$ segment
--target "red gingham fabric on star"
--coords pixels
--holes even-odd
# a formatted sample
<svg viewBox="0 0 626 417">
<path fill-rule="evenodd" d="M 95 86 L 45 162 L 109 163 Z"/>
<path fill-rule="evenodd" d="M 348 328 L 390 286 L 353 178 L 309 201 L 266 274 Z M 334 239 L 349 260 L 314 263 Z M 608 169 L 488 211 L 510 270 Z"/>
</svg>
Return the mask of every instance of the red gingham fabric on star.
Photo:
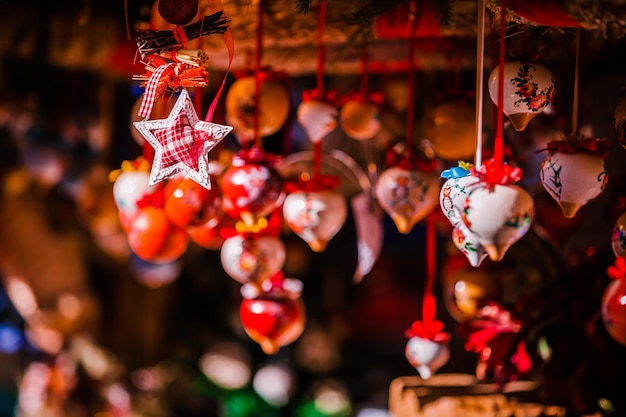
<svg viewBox="0 0 626 417">
<path fill-rule="evenodd" d="M 147 84 L 144 92 L 144 96 L 138 113 L 139 116 L 145 118 L 149 117 L 151 114 L 155 99 L 157 85 L 163 74 L 174 63 L 168 63 L 160 66 L 154 71 L 149 80 Z"/>
<path fill-rule="evenodd" d="M 162 168 L 167 168 L 181 162 L 190 167 L 196 170 L 198 169 L 199 159 L 204 148 L 204 144 L 207 140 L 211 139 L 207 132 L 195 129 L 191 126 L 187 117 L 184 113 L 180 113 L 177 117 L 174 124 L 168 128 L 155 130 L 153 133 L 163 147 L 163 152 L 161 160 Z"/>
</svg>

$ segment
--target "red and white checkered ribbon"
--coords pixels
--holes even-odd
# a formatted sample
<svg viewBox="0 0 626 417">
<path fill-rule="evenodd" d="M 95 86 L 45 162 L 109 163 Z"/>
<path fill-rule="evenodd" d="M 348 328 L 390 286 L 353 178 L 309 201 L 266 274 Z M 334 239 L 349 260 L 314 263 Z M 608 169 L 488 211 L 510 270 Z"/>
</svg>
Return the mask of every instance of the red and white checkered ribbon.
<svg viewBox="0 0 626 417">
<path fill-rule="evenodd" d="M 168 63 L 160 66 L 154 71 L 149 80 L 146 86 L 143 99 L 139 110 L 138 115 L 143 118 L 148 118 L 151 114 L 155 99 L 157 86 L 159 81 L 162 77 L 163 73 L 171 66 L 175 64 L 172 63 Z"/>
</svg>

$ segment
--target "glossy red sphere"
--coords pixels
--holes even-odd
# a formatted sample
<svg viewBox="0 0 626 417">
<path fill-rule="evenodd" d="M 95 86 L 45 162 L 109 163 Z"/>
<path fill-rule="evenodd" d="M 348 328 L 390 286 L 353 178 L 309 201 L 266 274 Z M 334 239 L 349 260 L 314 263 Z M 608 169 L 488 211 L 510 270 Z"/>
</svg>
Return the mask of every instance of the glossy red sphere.
<svg viewBox="0 0 626 417">
<path fill-rule="evenodd" d="M 240 319 L 245 330 L 251 339 L 258 343 L 266 354 L 274 354 L 282 347 L 295 341 L 303 333 L 305 322 L 305 310 L 303 302 L 300 298 L 293 299 L 289 298 L 273 298 L 260 296 L 262 297 L 251 299 L 243 299 L 240 308 Z"/>
<path fill-rule="evenodd" d="M 222 215 L 221 204 L 221 192 L 215 183 L 210 190 L 206 188 L 189 178 L 183 179 L 173 179 L 169 181 L 165 189 L 164 194 L 166 198 L 163 208 L 168 219 L 174 224 L 180 227 L 186 227 L 190 225 L 198 225 L 206 223 L 212 219 Z"/>
<path fill-rule="evenodd" d="M 626 279 L 615 279 L 608 284 L 603 296 L 601 306 L 601 310 L 603 321 L 608 332 L 616 341 L 626 346 Z"/>
</svg>

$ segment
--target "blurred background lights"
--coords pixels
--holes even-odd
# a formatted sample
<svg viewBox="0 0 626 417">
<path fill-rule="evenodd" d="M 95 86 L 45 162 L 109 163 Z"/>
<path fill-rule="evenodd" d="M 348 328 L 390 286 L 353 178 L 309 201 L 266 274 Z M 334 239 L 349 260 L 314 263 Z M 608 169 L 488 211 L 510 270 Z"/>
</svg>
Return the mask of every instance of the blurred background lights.
<svg viewBox="0 0 626 417">
<path fill-rule="evenodd" d="M 178 260 L 172 262 L 158 263 L 147 262 L 136 256 L 132 256 L 130 263 L 130 267 L 133 272 L 135 277 L 138 282 L 150 288 L 159 288 L 167 285 L 175 281 L 181 273 L 182 267 L 182 263 Z"/>
<path fill-rule="evenodd" d="M 256 372 L 253 381 L 253 387 L 256 393 L 269 404 L 278 408 L 284 406 L 289 402 L 294 386 L 294 376 L 285 366 L 277 365 L 265 365 Z"/>
<path fill-rule="evenodd" d="M 9 324 L 4 323 L 0 325 L 0 350 L 5 353 L 10 354 L 16 353 L 21 347 L 23 343 L 23 338 L 19 329 Z"/>
<path fill-rule="evenodd" d="M 232 343 L 224 343 L 217 346 L 202 356 L 199 361 L 199 367 L 206 377 L 215 384 L 222 388 L 232 390 L 243 388 L 250 382 L 251 376 L 251 371 L 247 354 L 239 345 Z"/>
<path fill-rule="evenodd" d="M 356 417 L 390 417 L 390 415 L 388 411 L 383 409 L 365 408 L 362 409 L 357 412 Z"/>
<path fill-rule="evenodd" d="M 321 384 L 315 391 L 314 404 L 316 409 L 326 415 L 332 416 L 339 415 L 349 415 L 351 408 L 351 404 L 346 392 L 345 388 L 335 381 L 329 381 Z"/>
</svg>

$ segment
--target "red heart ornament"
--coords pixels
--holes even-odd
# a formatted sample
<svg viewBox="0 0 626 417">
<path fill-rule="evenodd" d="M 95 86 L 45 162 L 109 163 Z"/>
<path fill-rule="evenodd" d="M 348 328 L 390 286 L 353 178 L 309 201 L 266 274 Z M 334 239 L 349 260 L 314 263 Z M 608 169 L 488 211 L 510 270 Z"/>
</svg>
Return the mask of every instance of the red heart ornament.
<svg viewBox="0 0 626 417">
<path fill-rule="evenodd" d="M 245 293 L 253 284 L 247 284 L 242 287 L 243 299 L 240 306 L 240 319 L 244 329 L 250 338 L 259 344 L 266 354 L 276 354 L 280 348 L 293 342 L 302 334 L 305 324 L 305 307 L 298 293 L 286 293 L 282 291 L 271 291 L 258 294 L 253 290 L 253 294 L 246 297 Z"/>
</svg>

